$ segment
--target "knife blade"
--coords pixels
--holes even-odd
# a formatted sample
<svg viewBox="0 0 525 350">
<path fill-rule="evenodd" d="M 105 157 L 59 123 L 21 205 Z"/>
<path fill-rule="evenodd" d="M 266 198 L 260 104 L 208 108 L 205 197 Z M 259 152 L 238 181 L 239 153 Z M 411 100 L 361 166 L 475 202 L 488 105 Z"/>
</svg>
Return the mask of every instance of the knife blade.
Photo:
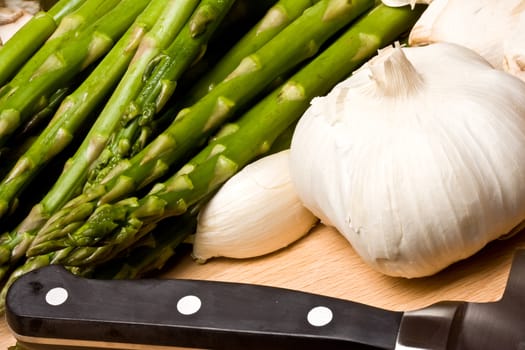
<svg viewBox="0 0 525 350">
<path fill-rule="evenodd" d="M 6 320 L 16 339 L 28 349 L 171 349 L 175 347 L 217 349 L 291 349 L 297 347 L 304 349 L 462 349 L 466 350 L 493 349 L 525 349 L 525 251 L 519 251 L 515 256 L 507 286 L 502 299 L 492 303 L 473 303 L 461 301 L 444 301 L 419 310 L 400 312 L 387 310 L 351 301 L 282 288 L 251 284 L 183 279 L 99 280 L 75 277 L 60 266 L 48 266 L 23 275 L 9 290 L 6 301 Z"/>
</svg>

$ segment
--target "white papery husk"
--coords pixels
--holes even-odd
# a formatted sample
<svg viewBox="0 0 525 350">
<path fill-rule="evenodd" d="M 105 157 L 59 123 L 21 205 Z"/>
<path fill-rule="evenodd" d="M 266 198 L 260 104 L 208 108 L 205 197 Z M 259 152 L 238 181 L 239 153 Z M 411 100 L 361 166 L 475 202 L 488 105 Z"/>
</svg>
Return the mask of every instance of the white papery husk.
<svg viewBox="0 0 525 350">
<path fill-rule="evenodd" d="M 491 241 L 505 234 L 525 219 L 525 83 L 507 73 L 494 69 L 481 57 L 472 51 L 454 44 L 441 43 L 420 47 L 386 49 L 334 89 L 325 97 L 315 98 L 296 128 L 291 145 L 291 175 L 303 204 L 328 225 L 333 226 L 346 237 L 356 251 L 366 262 L 384 274 L 411 278 L 432 275 L 456 261 L 469 257 Z"/>
<path fill-rule="evenodd" d="M 496 68 L 505 70 L 523 79 L 525 65 L 525 57 L 523 53 L 525 49 L 525 27 L 522 23 L 525 19 L 525 1 L 519 0 L 433 0 L 414 26 L 409 36 L 409 42 L 411 46 L 440 42 L 450 42 L 459 44 L 472 49 L 484 57 Z"/>
<path fill-rule="evenodd" d="M 289 149 L 264 157 L 250 164 L 226 182 L 205 206 L 199 211 L 198 224 L 193 244 L 193 255 L 196 260 L 203 262 L 214 257 L 249 258 L 263 255 L 274 252 L 289 245 L 308 233 L 318 220 L 313 214 L 302 205 L 291 181 L 289 167 Z"/>
</svg>

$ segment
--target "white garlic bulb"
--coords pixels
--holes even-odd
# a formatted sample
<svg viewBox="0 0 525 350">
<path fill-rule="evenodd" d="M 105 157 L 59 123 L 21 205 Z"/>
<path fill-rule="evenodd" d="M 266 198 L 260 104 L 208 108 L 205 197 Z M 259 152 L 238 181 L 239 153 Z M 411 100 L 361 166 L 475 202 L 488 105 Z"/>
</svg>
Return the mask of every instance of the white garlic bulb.
<svg viewBox="0 0 525 350">
<path fill-rule="evenodd" d="M 523 77 L 525 68 L 525 58 L 524 54 L 525 46 L 525 27 L 522 23 L 525 19 L 525 6 L 522 0 L 433 0 L 411 30 L 408 43 L 412 46 L 439 42 L 450 42 L 462 45 L 472 49 L 488 60 L 495 68 L 507 70 L 512 74 Z"/>
<path fill-rule="evenodd" d="M 303 206 L 298 197 L 290 178 L 289 165 L 289 149 L 262 158 L 248 165 L 225 183 L 199 213 L 197 230 L 193 241 L 193 256 L 198 261 L 203 262 L 213 257 L 250 258 L 270 253 L 285 247 L 308 233 L 318 220 L 312 213 Z"/>
<path fill-rule="evenodd" d="M 507 73 L 494 69 L 478 54 L 461 46 L 448 43 L 440 43 L 419 47 L 402 48 L 398 46 L 385 49 L 327 95 L 315 99 L 296 127 L 291 146 L 291 175 L 303 204 L 325 223 L 333 226 L 346 237 L 358 254 L 375 269 L 391 276 L 416 277 L 431 275 L 459 260 L 471 256 L 489 242 L 507 233 L 525 219 L 525 83 Z"/>
</svg>

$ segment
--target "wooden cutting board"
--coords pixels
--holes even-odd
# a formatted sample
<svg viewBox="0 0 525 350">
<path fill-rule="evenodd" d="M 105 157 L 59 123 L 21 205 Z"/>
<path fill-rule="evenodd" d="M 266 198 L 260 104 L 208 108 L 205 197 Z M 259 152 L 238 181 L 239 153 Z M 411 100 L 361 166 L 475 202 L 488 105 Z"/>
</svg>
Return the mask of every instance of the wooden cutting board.
<svg viewBox="0 0 525 350">
<path fill-rule="evenodd" d="M 508 239 L 493 242 L 473 257 L 458 263 L 431 277 L 411 280 L 388 277 L 374 271 L 364 264 L 343 237 L 333 229 L 320 225 L 304 238 L 287 248 L 275 253 L 263 257 L 245 260 L 215 259 L 201 266 L 193 262 L 188 252 L 182 252 L 159 277 L 166 278 L 189 278 L 254 283 L 295 289 L 347 299 L 393 310 L 409 310 L 419 308 L 441 300 L 464 300 L 480 302 L 494 301 L 500 298 L 505 286 L 514 252 L 518 249 L 525 248 L 525 235 L 521 234 Z M 0 325 L 0 349 L 4 349 L 15 343 L 4 321 Z"/>
</svg>

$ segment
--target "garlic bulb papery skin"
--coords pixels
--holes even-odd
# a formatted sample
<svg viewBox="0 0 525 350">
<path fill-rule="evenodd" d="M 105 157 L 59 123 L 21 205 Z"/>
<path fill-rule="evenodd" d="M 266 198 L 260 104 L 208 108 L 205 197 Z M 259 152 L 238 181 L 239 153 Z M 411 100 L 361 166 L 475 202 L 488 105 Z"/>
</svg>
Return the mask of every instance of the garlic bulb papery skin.
<svg viewBox="0 0 525 350">
<path fill-rule="evenodd" d="M 436 42 L 450 42 L 462 45 L 472 49 L 484 57 L 496 68 L 506 70 L 519 77 L 523 75 L 523 65 L 520 70 L 515 70 L 519 63 L 514 60 L 521 58 L 523 63 L 523 56 L 514 57 L 516 51 L 523 53 L 525 49 L 525 35 L 524 26 L 519 24 L 524 20 L 525 3 L 521 0 L 434 0 L 428 7 L 416 23 L 410 33 L 409 42 L 410 46 L 423 45 Z M 509 65 L 514 68 L 508 69 Z"/>
<path fill-rule="evenodd" d="M 199 212 L 197 228 L 193 244 L 193 257 L 200 263 L 214 257 L 249 258 L 263 255 L 276 251 L 289 245 L 308 233 L 318 220 L 311 212 L 302 205 L 291 181 L 289 167 L 289 149 L 264 157 L 248 165 L 226 182 L 204 207 Z"/>
<path fill-rule="evenodd" d="M 507 233 L 525 219 L 525 83 L 510 74 L 495 69 L 476 53 L 464 47 L 448 43 L 438 43 L 420 47 L 402 48 L 398 46 L 384 49 L 346 80 L 337 85 L 327 96 L 315 98 L 297 125 L 292 140 L 290 158 L 292 180 L 304 205 L 326 224 L 334 227 L 343 234 L 363 260 L 384 274 L 411 278 L 431 275 L 459 260 L 469 257 L 493 240 Z"/>
</svg>

